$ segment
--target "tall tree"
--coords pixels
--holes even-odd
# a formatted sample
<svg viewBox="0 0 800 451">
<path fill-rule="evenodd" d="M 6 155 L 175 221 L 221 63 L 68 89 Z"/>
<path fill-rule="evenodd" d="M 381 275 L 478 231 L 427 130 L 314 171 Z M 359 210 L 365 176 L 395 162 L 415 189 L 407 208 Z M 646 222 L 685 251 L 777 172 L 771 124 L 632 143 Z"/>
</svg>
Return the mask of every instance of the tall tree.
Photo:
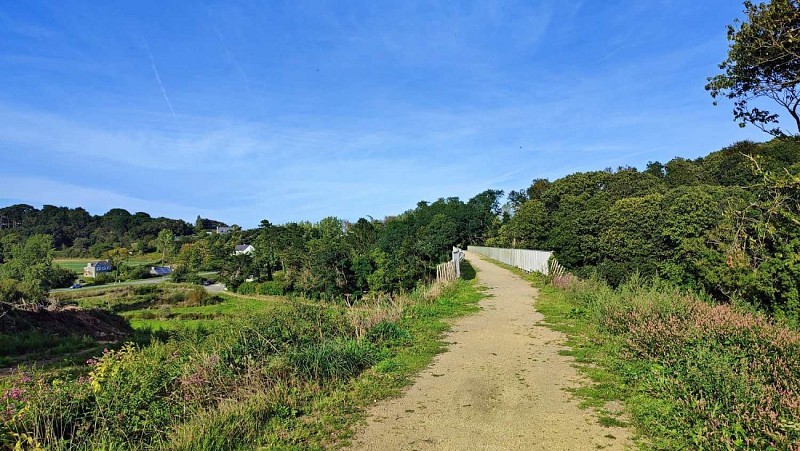
<svg viewBox="0 0 800 451">
<path fill-rule="evenodd" d="M 728 58 L 719 65 L 724 72 L 708 79 L 706 88 L 714 99 L 721 96 L 734 101 L 733 115 L 741 128 L 749 123 L 775 136 L 782 136 L 786 134 L 779 126 L 779 115 L 760 108 L 753 103 L 763 98 L 770 99 L 785 109 L 794 121 L 796 128 L 800 133 L 800 115 L 798 111 L 800 104 L 800 93 L 797 88 L 800 81 L 800 2 L 796 0 L 772 0 L 762 3 L 744 2 L 746 18 L 728 26 L 728 39 L 729 43 Z"/>
<path fill-rule="evenodd" d="M 161 261 L 162 265 L 166 260 L 166 257 L 173 254 L 175 249 L 175 241 L 174 236 L 171 230 L 167 229 L 162 229 L 159 233 L 156 239 L 156 247 L 159 253 L 161 253 Z"/>
<path fill-rule="evenodd" d="M 131 255 L 130 251 L 126 248 L 122 247 L 118 247 L 111 250 L 107 252 L 106 256 L 109 262 L 114 267 L 117 281 L 119 279 L 120 271 L 125 262 L 129 259 Z"/>
</svg>

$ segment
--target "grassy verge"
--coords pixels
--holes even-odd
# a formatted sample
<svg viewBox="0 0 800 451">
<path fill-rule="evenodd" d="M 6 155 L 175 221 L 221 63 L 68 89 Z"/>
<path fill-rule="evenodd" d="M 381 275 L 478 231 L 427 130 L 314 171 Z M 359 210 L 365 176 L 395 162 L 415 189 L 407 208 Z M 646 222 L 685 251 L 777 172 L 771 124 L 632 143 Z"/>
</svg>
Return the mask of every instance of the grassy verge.
<svg viewBox="0 0 800 451">
<path fill-rule="evenodd" d="M 637 444 L 643 449 L 800 449 L 800 334 L 759 314 L 727 305 L 710 304 L 689 293 L 659 281 L 642 280 L 635 276 L 615 290 L 598 281 L 573 281 L 568 287 L 558 288 L 547 283 L 542 276 L 524 274 L 515 269 L 541 291 L 536 307 L 545 317 L 548 326 L 567 335 L 569 350 L 564 353 L 574 357 L 580 369 L 592 382 L 576 390 L 584 406 L 598 409 L 602 423 L 612 425 L 631 425 L 637 433 Z"/>
<path fill-rule="evenodd" d="M 213 320 L 215 327 L 182 327 L 151 340 L 109 349 L 82 368 L 56 374 L 28 369 L 0 381 L 0 448 L 26 443 L 42 445 L 48 449 L 167 449 L 174 450 L 284 448 L 315 449 L 345 444 L 368 404 L 398 393 L 444 346 L 439 337 L 449 327 L 446 319 L 474 311 L 481 296 L 473 282 L 461 282 L 434 291 L 421 291 L 408 296 L 365 300 L 354 307 L 290 300 L 275 303 L 267 313 L 239 316 L 223 315 Z M 161 302 L 172 294 L 138 288 L 106 300 L 126 313 L 141 312 L 140 304 Z M 194 305 L 184 307 L 197 310 L 215 306 Z M 230 302 L 247 302 L 237 298 Z"/>
<path fill-rule="evenodd" d="M 354 432 L 353 428 L 365 417 L 365 408 L 377 401 L 399 395 L 413 380 L 413 376 L 429 365 L 435 355 L 445 350 L 446 344 L 441 341 L 441 337 L 450 327 L 450 320 L 478 310 L 478 301 L 484 297 L 473 282 L 463 280 L 445 289 L 431 300 L 420 299 L 405 311 L 401 319 L 396 322 L 397 329 L 380 339 L 381 347 L 380 360 L 354 380 L 313 398 L 308 416 L 289 422 L 273 423 L 264 445 L 269 448 L 290 448 L 319 449 L 347 445 Z M 475 271 L 467 265 L 467 271 Z"/>
</svg>

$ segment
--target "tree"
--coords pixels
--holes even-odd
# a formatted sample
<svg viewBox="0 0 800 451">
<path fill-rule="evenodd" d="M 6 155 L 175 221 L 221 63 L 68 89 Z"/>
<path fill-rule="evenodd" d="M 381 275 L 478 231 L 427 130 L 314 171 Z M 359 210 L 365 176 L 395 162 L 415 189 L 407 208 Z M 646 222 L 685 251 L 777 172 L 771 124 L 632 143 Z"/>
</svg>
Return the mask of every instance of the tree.
<svg viewBox="0 0 800 451">
<path fill-rule="evenodd" d="M 203 235 L 205 231 L 204 221 L 203 220 L 200 215 L 198 215 L 195 221 L 194 225 L 194 229 L 195 233 L 199 235 Z"/>
<path fill-rule="evenodd" d="M 67 286 L 74 279 L 74 274 L 67 269 L 54 265 L 52 260 L 53 244 L 52 238 L 48 235 L 33 235 L 23 242 L 12 245 L 9 258 L 0 268 L 0 303 L 5 303 L 13 305 L 25 305 L 35 304 L 44 300 L 46 292 L 52 288 Z"/>
<path fill-rule="evenodd" d="M 279 229 L 271 224 L 268 220 L 262 220 L 254 244 L 255 251 L 252 254 L 253 266 L 256 271 L 259 278 L 265 277 L 267 281 L 272 281 L 274 272 L 279 263 L 278 252 L 278 237 Z"/>
<path fill-rule="evenodd" d="M 744 2 L 746 20 L 735 20 L 734 25 L 729 25 L 727 34 L 729 43 L 728 58 L 718 66 L 724 73 L 709 78 L 706 88 L 714 99 L 722 96 L 734 101 L 733 118 L 743 127 L 749 123 L 774 136 L 785 136 L 779 125 L 779 115 L 752 105 L 762 98 L 770 99 L 785 109 L 795 122 L 796 127 L 800 132 L 800 115 L 798 111 L 800 96 L 797 86 L 800 81 L 800 2 L 796 0 L 771 0 L 764 3 L 755 4 L 749 0 Z"/>
<path fill-rule="evenodd" d="M 106 257 L 109 262 L 115 270 L 116 279 L 119 279 L 120 270 L 123 265 L 130 257 L 130 252 L 127 248 L 119 247 L 120 248 L 115 248 L 107 252 Z"/>
<path fill-rule="evenodd" d="M 167 229 L 162 229 L 159 233 L 156 239 L 156 247 L 159 253 L 161 253 L 161 260 L 162 264 L 166 261 L 166 257 L 173 254 L 175 249 L 175 241 L 174 236 L 171 230 Z"/>
</svg>

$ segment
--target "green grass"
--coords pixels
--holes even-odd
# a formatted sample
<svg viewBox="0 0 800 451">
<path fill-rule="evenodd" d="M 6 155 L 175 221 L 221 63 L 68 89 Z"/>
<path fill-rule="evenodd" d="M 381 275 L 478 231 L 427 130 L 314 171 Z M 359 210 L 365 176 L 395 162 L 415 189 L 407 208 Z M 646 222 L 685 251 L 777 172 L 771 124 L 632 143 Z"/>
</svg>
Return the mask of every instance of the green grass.
<svg viewBox="0 0 800 451">
<path fill-rule="evenodd" d="M 251 315 L 266 314 L 277 305 L 289 302 L 284 298 L 276 297 L 268 299 L 258 299 L 242 297 L 236 297 L 222 294 L 217 296 L 223 300 L 219 304 L 185 307 L 167 305 L 123 312 L 122 316 L 129 319 L 132 327 L 136 329 L 163 330 L 174 330 L 184 327 L 195 328 L 202 327 L 211 328 L 219 324 L 219 319 L 232 319 L 245 317 Z"/>
<path fill-rule="evenodd" d="M 83 269 L 87 263 L 92 261 L 96 261 L 96 259 L 54 259 L 52 262 L 58 265 L 70 270 L 76 273 L 83 274 Z"/>
<path fill-rule="evenodd" d="M 563 333 L 568 337 L 566 355 L 572 356 L 588 382 L 574 391 L 583 407 L 597 410 L 601 424 L 633 427 L 635 444 L 644 449 L 795 449 L 800 439 L 800 344 L 800 333 L 751 310 L 710 303 L 691 293 L 659 280 L 645 280 L 635 275 L 615 290 L 597 280 L 585 280 L 563 289 L 546 284 L 545 278 L 511 269 L 540 289 L 535 307 L 545 316 L 546 326 Z"/>
<path fill-rule="evenodd" d="M 70 270 L 80 275 L 83 275 L 83 268 L 90 262 L 101 260 L 97 258 L 55 258 L 52 262 L 58 265 Z M 136 256 L 131 258 L 125 262 L 125 265 L 130 266 L 153 265 L 157 265 L 160 259 L 160 255 L 156 254 L 146 254 L 144 255 Z"/>
<path fill-rule="evenodd" d="M 32 379 L 13 378 L 0 379 L 0 388 L 21 387 L 27 400 L 16 404 L 22 413 L 4 428 L 0 421 L 0 445 L 14 446 L 14 433 L 33 432 L 43 445 L 57 449 L 81 446 L 87 449 L 149 448 L 160 449 L 316 449 L 343 446 L 353 434 L 353 426 L 365 417 L 365 408 L 380 399 L 395 396 L 447 346 L 441 339 L 452 318 L 478 310 L 477 303 L 483 296 L 474 281 L 460 281 L 433 294 L 421 291 L 402 297 L 403 310 L 385 300 L 373 307 L 363 305 L 352 308 L 293 299 L 223 296 L 218 304 L 193 306 L 170 305 L 168 318 L 134 319 L 140 345 L 115 346 L 90 367 L 66 367 L 58 373 L 31 370 Z M 158 302 L 171 297 L 169 290 L 140 288 L 104 293 L 104 301 L 129 307 L 139 297 L 156 297 Z M 86 436 L 61 437 L 62 429 L 47 429 L 51 425 L 88 432 Z M 152 307 L 123 310 L 124 315 L 137 316 L 159 308 Z M 182 320 L 179 315 L 217 315 L 211 320 Z M 171 329 L 175 331 L 157 334 L 152 329 Z M 80 303 L 87 300 L 71 298 Z"/>
<path fill-rule="evenodd" d="M 0 334 L 0 355 L 5 356 L 17 356 L 32 353 L 40 353 L 44 355 L 56 355 L 73 352 L 90 347 L 96 344 L 95 341 L 88 337 L 81 337 L 75 336 L 61 337 L 39 332 L 25 332 L 12 335 Z"/>
<path fill-rule="evenodd" d="M 473 281 L 462 280 L 449 287 L 436 299 L 430 302 L 421 302 L 409 309 L 397 324 L 409 336 L 386 344 L 382 350 L 383 358 L 353 381 L 339 386 L 327 393 L 323 393 L 315 397 L 308 415 L 270 423 L 264 446 L 270 449 L 321 449 L 348 444 L 353 435 L 353 427 L 365 418 L 365 408 L 379 400 L 398 396 L 404 387 L 413 382 L 413 376 L 428 366 L 436 354 L 444 351 L 447 345 L 440 340 L 444 333 L 450 329 L 452 319 L 477 311 L 479 301 L 485 296 Z"/>
</svg>

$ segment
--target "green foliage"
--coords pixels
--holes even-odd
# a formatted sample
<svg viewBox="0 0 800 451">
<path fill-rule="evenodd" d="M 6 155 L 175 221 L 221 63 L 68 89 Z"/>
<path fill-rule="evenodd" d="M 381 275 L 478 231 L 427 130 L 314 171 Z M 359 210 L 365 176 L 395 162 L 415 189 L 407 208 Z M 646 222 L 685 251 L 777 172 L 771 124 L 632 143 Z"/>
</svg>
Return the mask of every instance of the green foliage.
<svg viewBox="0 0 800 451">
<path fill-rule="evenodd" d="M 24 241 L 9 245 L 8 254 L 4 253 L 5 263 L 0 266 L 0 302 L 12 305 L 27 305 L 36 304 L 44 300 L 45 293 L 52 288 L 69 286 L 74 278 L 74 274 L 69 270 L 53 264 L 52 255 L 52 238 L 47 235 L 33 235 Z"/>
<path fill-rule="evenodd" d="M 161 229 L 168 228 L 177 236 L 184 236 L 192 233 L 192 227 L 184 221 L 164 218 L 153 218 L 145 213 L 131 214 L 123 209 L 114 209 L 102 216 L 93 216 L 81 208 L 73 209 L 46 205 L 40 210 L 28 205 L 21 204 L 0 208 L 0 215 L 13 224 L 13 228 L 0 231 L 0 235 L 16 235 L 23 240 L 37 234 L 46 234 L 52 236 L 54 248 L 64 257 L 87 257 L 102 258 L 105 253 L 115 247 L 125 247 L 137 253 L 152 252 L 151 242 Z"/>
<path fill-rule="evenodd" d="M 26 332 L 11 334 L 0 334 L 0 356 L 8 357 L 34 353 L 57 356 L 63 354 L 90 347 L 97 343 L 89 337 L 77 336 L 72 335 L 67 337 L 50 334 L 37 331 L 28 331 Z"/>
<path fill-rule="evenodd" d="M 771 0 L 762 3 L 744 2 L 746 19 L 741 21 L 737 19 L 734 24 L 728 27 L 728 39 L 729 43 L 728 58 L 719 65 L 723 73 L 710 78 L 706 88 L 715 99 L 720 96 L 734 100 L 734 118 L 742 128 L 749 123 L 775 136 L 782 136 L 786 133 L 778 127 L 779 115 L 752 105 L 763 98 L 771 99 L 789 113 L 800 132 L 800 117 L 797 112 L 800 101 L 797 85 L 800 80 L 800 4 L 795 0 Z"/>
<path fill-rule="evenodd" d="M 262 295 L 276 296 L 280 296 L 284 294 L 285 287 L 282 281 L 275 280 L 259 283 L 257 289 L 257 294 Z"/>
<path fill-rule="evenodd" d="M 61 377 L 45 372 L 24 372 L 0 381 L 0 444 L 13 446 L 22 434 L 46 449 L 197 449 L 320 448 L 345 437 L 364 406 L 394 393 L 409 382 L 413 373 L 423 368 L 442 347 L 438 335 L 448 327 L 442 318 L 473 311 L 480 296 L 472 285 L 461 282 L 445 289 L 439 298 L 428 298 L 421 292 L 401 302 L 410 308 L 408 316 L 402 312 L 391 320 L 376 321 L 369 329 L 355 329 L 349 309 L 343 307 L 284 302 L 274 303 L 268 313 L 221 320 L 217 328 L 178 329 L 166 334 L 139 334 L 139 345 L 128 344 L 89 360 L 87 366 Z M 162 287 L 140 286 L 113 289 L 138 296 L 165 295 Z M 386 318 L 384 304 L 359 312 L 373 318 Z M 202 290 L 200 286 L 186 294 L 185 302 L 192 302 L 193 291 Z"/>
<path fill-rule="evenodd" d="M 600 271 L 611 283 L 618 284 L 629 274 L 637 270 L 646 275 L 655 275 L 657 262 L 663 258 L 660 228 L 663 222 L 661 206 L 663 199 L 662 194 L 651 194 L 643 197 L 630 197 L 618 200 L 608 211 L 605 216 L 605 227 L 599 241 L 601 264 L 604 269 Z"/>
<path fill-rule="evenodd" d="M 800 176 L 787 171 L 775 173 L 763 172 L 764 180 L 757 198 L 735 214 L 731 226 L 732 240 L 726 248 L 725 265 L 721 267 L 718 283 L 721 288 L 736 299 L 758 300 L 763 307 L 778 317 L 787 319 L 795 325 L 800 324 L 800 227 Z"/>
<path fill-rule="evenodd" d="M 764 316 L 725 305 L 711 305 L 662 282 L 647 282 L 635 278 L 615 289 L 596 281 L 580 282 L 565 290 L 542 286 L 537 305 L 551 326 L 568 334 L 570 351 L 594 383 L 578 390 L 587 405 L 600 409 L 603 415 L 612 415 L 601 409 L 610 401 L 619 399 L 625 402 L 627 414 L 648 446 L 655 449 L 789 449 L 800 440 L 800 430 L 793 426 L 800 421 L 800 334 L 768 320 Z"/>
<path fill-rule="evenodd" d="M 168 229 L 162 229 L 158 234 L 155 242 L 156 248 L 161 255 L 161 263 L 163 264 L 166 260 L 166 258 L 171 256 L 175 251 L 175 239 L 174 235 L 172 231 Z"/>
<path fill-rule="evenodd" d="M 291 353 L 288 360 L 295 373 L 302 378 L 318 381 L 324 381 L 329 379 L 341 381 L 356 375 L 366 368 L 375 363 L 377 353 L 375 348 L 368 342 L 353 340 L 346 340 L 342 341 L 332 341 L 308 346 Z"/>
<path fill-rule="evenodd" d="M 800 142 L 789 138 L 760 144 L 741 142 L 696 160 L 674 159 L 666 164 L 651 163 L 643 174 L 631 168 L 572 174 L 548 184 L 537 181 L 536 196 L 515 207 L 514 215 L 504 222 L 489 244 L 504 247 L 552 250 L 560 263 L 580 276 L 597 275 L 613 285 L 621 284 L 632 274 L 661 277 L 684 286 L 703 291 L 722 302 L 746 302 L 795 323 L 800 319 L 800 289 L 798 285 L 797 226 L 800 222 L 798 182 L 800 171 Z"/>
</svg>

